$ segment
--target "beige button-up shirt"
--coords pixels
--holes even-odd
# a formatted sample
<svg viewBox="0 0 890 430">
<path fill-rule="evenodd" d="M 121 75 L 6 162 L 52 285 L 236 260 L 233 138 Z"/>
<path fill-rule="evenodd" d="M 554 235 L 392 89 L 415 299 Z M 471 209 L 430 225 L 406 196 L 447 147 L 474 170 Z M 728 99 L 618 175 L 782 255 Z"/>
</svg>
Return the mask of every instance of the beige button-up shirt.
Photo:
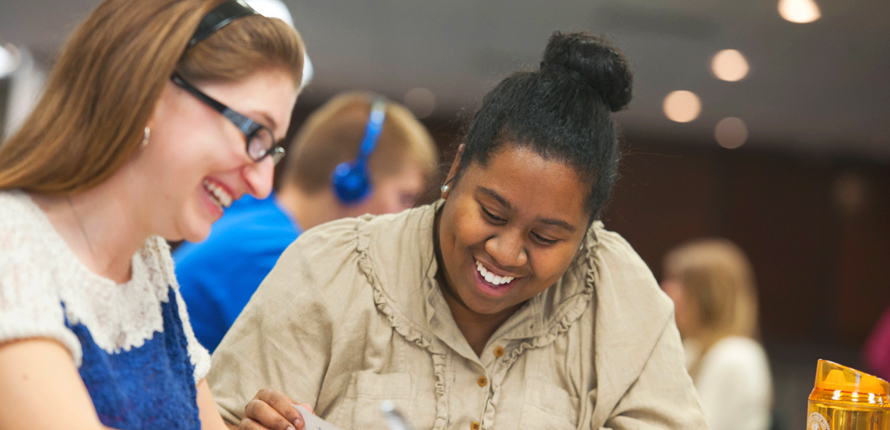
<svg viewBox="0 0 890 430">
<path fill-rule="evenodd" d="M 670 302 L 660 290 L 647 266 L 622 238 L 595 222 L 572 265 L 558 283 L 531 299 L 496 331 L 480 356 L 476 355 L 457 327 L 435 278 L 437 267 L 433 245 L 433 222 L 441 202 L 392 215 L 339 220 L 307 231 L 286 250 L 213 355 L 211 371 L 207 378 L 224 419 L 239 424 L 246 403 L 262 388 L 278 388 L 298 402 L 311 404 L 318 415 L 347 430 L 387 429 L 379 405 L 390 399 L 417 429 L 622 429 L 655 428 L 694 429 L 706 428 L 695 391 L 684 366 L 684 357 Z"/>
</svg>

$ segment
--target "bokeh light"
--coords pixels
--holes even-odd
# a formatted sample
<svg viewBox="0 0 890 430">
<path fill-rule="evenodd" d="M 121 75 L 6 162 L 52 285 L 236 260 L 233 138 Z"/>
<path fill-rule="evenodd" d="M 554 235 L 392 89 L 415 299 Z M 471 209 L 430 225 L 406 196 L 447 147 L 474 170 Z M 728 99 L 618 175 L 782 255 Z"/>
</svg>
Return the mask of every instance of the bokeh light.
<svg viewBox="0 0 890 430">
<path fill-rule="evenodd" d="M 5 47 L 0 45 L 0 78 L 4 77 L 16 70 L 20 62 L 17 50 L 14 46 L 7 44 Z"/>
<path fill-rule="evenodd" d="M 731 49 L 727 49 L 719 52 L 715 55 L 712 61 L 712 70 L 716 77 L 722 80 L 732 82 L 738 81 L 746 77 L 749 71 L 749 65 L 743 54 L 737 50 Z"/>
<path fill-rule="evenodd" d="M 249 6 L 261 14 L 268 17 L 281 19 L 282 20 L 289 25 L 293 27 L 294 25 L 293 19 L 287 6 L 280 0 L 246 0 Z"/>
<path fill-rule="evenodd" d="M 404 103 L 417 118 L 425 118 L 431 115 L 434 111 L 436 107 L 436 97 L 429 89 L 423 88 L 413 88 L 407 92 L 404 98 Z"/>
<path fill-rule="evenodd" d="M 779 0 L 778 7 L 779 14 L 788 21 L 796 23 L 809 23 L 821 18 L 821 13 L 819 8 L 814 0 Z"/>
<path fill-rule="evenodd" d="M 728 149 L 734 149 L 743 145 L 746 141 L 748 137 L 748 130 L 745 124 L 741 119 L 733 117 L 727 117 L 718 122 L 715 129 L 715 137 L 719 145 Z"/>
<path fill-rule="evenodd" d="M 698 96 L 693 92 L 682 90 L 670 92 L 665 99 L 663 105 L 663 109 L 667 117 L 672 121 L 684 123 L 692 121 L 698 117 L 701 111 L 701 102 Z"/>
<path fill-rule="evenodd" d="M 294 24 L 293 18 L 287 6 L 280 0 L 246 0 L 249 6 L 261 14 L 267 17 L 280 19 L 293 28 Z M 303 74 L 300 87 L 305 88 L 311 80 L 314 74 L 313 64 L 304 50 L 304 59 Z"/>
</svg>

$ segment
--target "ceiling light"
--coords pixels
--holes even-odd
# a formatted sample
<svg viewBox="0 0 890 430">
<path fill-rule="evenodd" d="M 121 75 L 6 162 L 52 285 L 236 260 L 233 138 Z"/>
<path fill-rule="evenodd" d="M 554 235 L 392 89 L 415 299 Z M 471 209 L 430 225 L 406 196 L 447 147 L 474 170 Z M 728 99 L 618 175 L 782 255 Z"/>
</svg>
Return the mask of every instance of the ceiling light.
<svg viewBox="0 0 890 430">
<path fill-rule="evenodd" d="M 432 114 L 436 107 L 436 99 L 434 94 L 429 89 L 423 88 L 413 88 L 407 92 L 404 98 L 404 103 L 417 118 L 425 118 Z"/>
<path fill-rule="evenodd" d="M 818 6 L 814 0 L 779 0 L 778 7 L 778 11 L 783 18 L 791 22 L 798 23 L 809 23 L 821 18 L 821 13 Z"/>
<path fill-rule="evenodd" d="M 665 99 L 663 105 L 664 112 L 668 118 L 674 121 L 684 123 L 696 119 L 701 111 L 701 103 L 699 97 L 695 94 L 689 91 L 681 91 L 671 92 Z"/>
<path fill-rule="evenodd" d="M 747 61 L 743 55 L 738 51 L 733 49 L 727 49 L 719 52 L 715 55 L 712 61 L 712 70 L 716 77 L 722 80 L 732 82 L 738 81 L 744 78 L 747 74 L 749 70 L 749 66 Z"/>
<path fill-rule="evenodd" d="M 733 117 L 727 117 L 718 122 L 715 129 L 715 137 L 719 145 L 728 149 L 734 149 L 743 145 L 746 141 L 748 137 L 748 131 L 746 125 L 741 119 Z"/>
<path fill-rule="evenodd" d="M 869 199 L 868 184 L 866 180 L 860 172 L 847 172 L 834 179 L 831 188 L 835 206 L 845 215 L 849 217 L 855 216 L 861 212 Z"/>
</svg>

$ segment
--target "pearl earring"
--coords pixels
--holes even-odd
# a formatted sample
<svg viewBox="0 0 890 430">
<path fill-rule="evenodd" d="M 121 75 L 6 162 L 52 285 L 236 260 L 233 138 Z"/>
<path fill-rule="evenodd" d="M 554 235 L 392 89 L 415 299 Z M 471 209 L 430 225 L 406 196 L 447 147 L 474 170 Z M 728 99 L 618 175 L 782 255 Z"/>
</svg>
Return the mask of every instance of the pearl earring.
<svg viewBox="0 0 890 430">
<path fill-rule="evenodd" d="M 150 129 L 149 127 L 145 127 L 143 140 L 140 142 L 139 147 L 140 150 L 147 146 L 150 136 Z"/>
<path fill-rule="evenodd" d="M 441 190 L 443 194 L 448 192 L 449 188 L 450 187 L 446 184 L 441 187 Z"/>
</svg>

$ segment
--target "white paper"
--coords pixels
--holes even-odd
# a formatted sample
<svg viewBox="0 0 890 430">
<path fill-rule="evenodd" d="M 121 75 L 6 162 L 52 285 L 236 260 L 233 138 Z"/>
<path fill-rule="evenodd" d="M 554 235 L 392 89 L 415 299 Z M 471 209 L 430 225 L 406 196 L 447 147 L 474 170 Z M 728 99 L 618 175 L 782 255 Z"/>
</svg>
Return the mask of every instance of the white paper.
<svg viewBox="0 0 890 430">
<path fill-rule="evenodd" d="M 304 430 L 343 430 L 338 427 L 326 421 L 310 412 L 309 410 L 304 407 L 299 405 L 295 405 L 296 409 L 301 413 L 305 424 Z"/>
</svg>

